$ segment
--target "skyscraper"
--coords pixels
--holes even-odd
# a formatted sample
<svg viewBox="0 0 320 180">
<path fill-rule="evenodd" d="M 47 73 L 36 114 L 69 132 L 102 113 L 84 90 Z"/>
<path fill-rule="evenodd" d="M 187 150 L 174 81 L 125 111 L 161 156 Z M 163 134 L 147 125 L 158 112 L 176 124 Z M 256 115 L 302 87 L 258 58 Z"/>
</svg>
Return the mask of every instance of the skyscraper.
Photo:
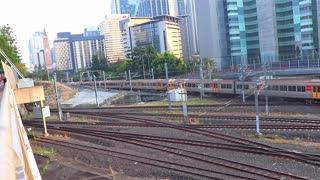
<svg viewBox="0 0 320 180">
<path fill-rule="evenodd" d="M 163 16 L 159 16 L 151 18 L 130 18 L 122 20 L 120 24 L 124 41 L 127 46 L 127 49 L 132 49 L 135 47 L 141 48 L 150 46 L 154 47 L 157 52 L 161 53 L 165 53 L 163 52 L 169 51 L 179 58 L 183 57 L 182 56 L 182 48 L 180 32 L 180 26 L 179 22 L 181 19 L 177 17 L 165 15 Z"/>
<path fill-rule="evenodd" d="M 49 42 L 49 39 L 45 29 L 43 31 L 43 46 L 45 61 L 45 66 L 48 68 L 50 68 L 52 64 L 51 54 L 51 50 Z"/>
<path fill-rule="evenodd" d="M 122 39 L 122 33 L 121 33 L 119 24 L 120 20 L 130 17 L 129 16 L 128 14 L 114 14 L 112 15 L 108 16 L 107 15 L 105 20 L 100 23 L 100 34 L 104 36 L 105 42 L 105 54 L 107 58 L 108 61 L 113 63 L 119 60 L 125 58 L 123 50 Z"/>
<path fill-rule="evenodd" d="M 244 0 L 227 0 L 227 6 L 229 25 L 229 38 L 232 61 L 233 64 L 246 63 L 252 64 L 267 61 L 285 61 L 303 59 L 307 59 L 319 52 L 319 12 L 320 2 L 316 0 L 282 0 L 266 1 Z"/>
<path fill-rule="evenodd" d="M 217 0 L 211 1 L 213 0 L 202 0 L 197 2 L 195 5 L 195 14 L 194 18 L 196 23 L 196 27 L 198 27 L 193 30 L 196 31 L 196 37 L 192 41 L 198 49 L 201 58 L 208 57 L 214 59 L 217 65 L 218 69 L 224 68 L 229 66 L 229 61 L 228 56 L 229 52 L 228 50 L 227 25 L 226 14 L 225 1 Z"/>
<path fill-rule="evenodd" d="M 50 48 L 48 37 L 45 29 L 41 32 L 37 32 L 32 35 L 29 40 L 29 52 L 30 64 L 32 68 L 37 67 L 35 68 L 41 67 L 45 67 L 49 69 L 50 69 L 52 64 Z"/>
<path fill-rule="evenodd" d="M 128 14 L 132 17 L 135 16 L 136 8 L 137 8 L 137 4 L 138 0 L 111 0 L 111 13 L 114 14 Z"/>
<path fill-rule="evenodd" d="M 198 39 L 196 27 L 195 8 L 195 0 L 139 0 L 136 16 L 141 17 L 153 17 L 165 15 L 173 16 L 177 16 L 181 18 L 180 21 L 181 34 L 183 49 L 183 54 L 184 59 L 188 59 L 190 55 L 195 54 L 198 50 L 197 37 Z"/>
</svg>

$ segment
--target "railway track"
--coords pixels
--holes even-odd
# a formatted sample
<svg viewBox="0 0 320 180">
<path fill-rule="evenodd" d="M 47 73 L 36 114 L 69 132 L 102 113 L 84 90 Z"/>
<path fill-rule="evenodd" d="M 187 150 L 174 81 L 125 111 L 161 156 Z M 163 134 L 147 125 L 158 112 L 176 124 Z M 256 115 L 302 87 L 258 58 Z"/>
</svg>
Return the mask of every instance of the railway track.
<svg viewBox="0 0 320 180">
<path fill-rule="evenodd" d="M 47 125 L 55 126 L 60 125 L 58 126 L 65 125 L 74 125 L 79 126 L 79 128 L 88 126 L 95 127 L 103 126 L 110 127 L 154 127 L 163 128 L 167 126 L 165 126 L 157 124 L 141 123 L 117 123 L 97 122 L 48 122 Z M 260 125 L 260 129 L 263 130 L 296 130 L 315 131 L 320 131 L 320 126 L 308 125 Z M 200 125 L 194 124 L 192 125 L 182 125 L 183 127 L 201 129 L 243 129 L 252 130 L 256 128 L 256 126 L 254 125 L 241 125 L 243 124 L 235 125 L 236 124 L 231 125 L 227 124 L 226 126 L 225 124 L 219 125 Z M 41 124 L 41 122 L 35 121 L 31 122 L 29 121 L 25 122 L 24 121 L 25 125 L 32 125 Z"/>
<path fill-rule="evenodd" d="M 149 110 L 150 109 L 168 109 L 168 106 L 118 106 L 114 107 L 106 107 L 86 108 L 64 108 L 63 110 L 69 111 L 85 109 L 86 110 L 90 109 L 91 110 L 122 110 L 143 109 L 141 110 L 145 109 Z M 195 109 L 200 108 L 205 108 L 207 109 L 212 108 L 231 107 L 254 107 L 255 105 L 256 104 L 249 103 L 245 104 L 239 103 L 234 103 L 232 104 L 218 104 L 198 105 L 188 105 L 189 110 L 190 109 L 195 108 Z M 292 104 L 286 103 L 270 103 L 269 106 L 293 106 L 298 105 L 295 103 L 290 103 Z M 182 109 L 182 106 L 180 105 L 172 105 L 171 108 L 174 109 Z M 54 109 L 50 109 L 54 112 L 58 111 L 55 109 Z"/>
<path fill-rule="evenodd" d="M 59 131 L 65 131 L 102 138 L 106 138 L 120 142 L 128 143 L 155 150 L 177 155 L 186 158 L 192 159 L 192 161 L 198 161 L 204 163 L 231 169 L 235 171 L 241 171 L 241 176 L 235 174 L 225 173 L 218 172 L 203 168 L 196 168 L 184 165 L 180 163 L 176 163 L 170 162 L 170 167 L 175 166 L 185 167 L 189 168 L 193 168 L 192 173 L 195 169 L 207 173 L 214 173 L 215 175 L 210 177 L 206 176 L 202 176 L 200 177 L 212 178 L 216 178 L 216 174 L 224 175 L 230 178 L 230 177 L 235 178 L 255 179 L 258 177 L 252 178 L 248 178 L 251 176 L 243 176 L 243 174 L 247 174 L 257 176 L 261 178 L 276 179 L 305 179 L 305 178 L 281 172 L 271 170 L 250 165 L 246 164 L 215 157 L 178 148 L 166 145 L 161 145 L 158 143 L 142 140 L 139 138 L 135 138 L 132 136 L 125 136 L 117 135 L 113 134 L 113 136 L 109 133 L 104 133 L 104 131 L 97 131 L 85 129 L 80 132 L 73 128 L 59 128 Z M 198 174 L 192 174 L 195 175 L 200 175 Z M 146 157 L 141 158 L 146 159 Z M 147 158 L 149 160 L 151 158 Z M 141 164 L 142 163 L 140 159 Z"/>
<path fill-rule="evenodd" d="M 64 110 L 65 114 L 66 113 L 85 115 L 89 113 L 92 116 L 100 116 L 100 114 L 110 114 L 131 116 L 135 116 L 140 117 L 140 116 L 149 117 L 173 118 L 178 118 L 183 119 L 183 115 L 181 114 L 172 114 L 150 113 L 134 113 L 108 112 L 98 111 L 86 110 L 82 110 L 76 109 L 78 110 Z M 236 121 L 256 121 L 256 117 L 248 116 L 239 116 L 221 115 L 199 114 L 189 114 L 188 117 L 194 119 L 204 119 L 215 120 Z M 291 118 L 269 117 L 261 117 L 259 118 L 261 122 L 272 122 L 291 123 L 312 124 L 316 125 L 320 125 L 320 119 L 307 119 Z"/>
<path fill-rule="evenodd" d="M 250 140 L 233 136 L 223 134 L 202 129 L 192 128 L 183 126 L 175 125 L 168 123 L 146 119 L 138 118 L 112 114 L 113 115 L 107 114 L 100 114 L 100 116 L 107 117 L 111 117 L 124 120 L 137 122 L 140 123 L 144 123 L 154 125 L 160 125 L 166 128 L 170 128 L 176 130 L 182 131 L 194 134 L 205 136 L 210 138 L 219 139 L 233 144 L 249 146 L 250 147 L 260 148 L 266 150 L 267 153 L 270 153 L 270 151 L 275 152 L 281 152 L 281 154 L 285 155 L 289 158 L 292 158 L 298 161 L 299 161 L 313 165 L 319 166 L 320 160 L 319 156 L 317 155 L 306 155 L 304 154 L 287 151 L 267 145 Z M 65 128 L 67 127 L 58 127 L 58 129 Z M 85 130 L 81 127 L 81 131 Z"/>
</svg>

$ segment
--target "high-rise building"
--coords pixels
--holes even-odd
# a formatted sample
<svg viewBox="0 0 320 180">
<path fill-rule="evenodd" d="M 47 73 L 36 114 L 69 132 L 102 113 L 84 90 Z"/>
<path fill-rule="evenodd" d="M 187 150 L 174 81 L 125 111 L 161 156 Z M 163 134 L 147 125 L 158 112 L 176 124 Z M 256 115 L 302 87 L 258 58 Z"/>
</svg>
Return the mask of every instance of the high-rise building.
<svg viewBox="0 0 320 180">
<path fill-rule="evenodd" d="M 131 29 L 132 27 L 133 26 L 147 22 L 148 22 L 153 19 L 150 17 L 142 18 L 144 17 L 131 17 L 124 19 L 119 22 L 120 24 L 120 30 L 122 34 L 122 41 L 124 54 L 125 58 L 129 52 L 129 50 L 133 48 L 132 39 Z"/>
<path fill-rule="evenodd" d="M 46 68 L 50 69 L 52 64 L 50 48 L 49 41 L 47 34 L 45 29 L 41 32 L 37 32 L 33 34 L 29 40 L 29 52 L 30 64 L 32 68 L 46 67 Z"/>
<path fill-rule="evenodd" d="M 180 17 L 180 27 L 183 49 L 183 57 L 185 60 L 190 58 L 190 55 L 194 54 L 198 52 L 198 39 L 196 26 L 195 9 L 195 0 L 139 0 L 136 16 L 141 17 L 152 17 L 165 15 L 174 16 Z"/>
<path fill-rule="evenodd" d="M 136 16 L 141 17 L 152 17 L 164 15 L 170 15 L 174 16 L 176 13 L 173 11 L 175 10 L 173 1 L 177 1 L 175 0 L 140 0 L 138 4 L 138 6 Z"/>
<path fill-rule="evenodd" d="M 41 62 L 39 58 L 40 50 L 43 50 L 43 41 L 42 36 L 43 38 L 43 33 L 41 32 L 36 32 L 30 37 L 29 42 L 29 55 L 30 63 L 31 67 L 39 66 L 39 64 L 44 64 L 44 62 Z"/>
<path fill-rule="evenodd" d="M 135 15 L 138 0 L 111 0 L 111 13 L 114 14 L 128 14 L 132 17 L 136 16 Z"/>
<path fill-rule="evenodd" d="M 124 20 L 120 22 L 120 26 L 122 27 L 123 37 L 125 44 L 131 49 L 135 47 L 139 48 L 144 47 L 153 46 L 157 52 L 163 53 L 164 52 L 169 51 L 179 58 L 182 58 L 182 50 L 181 37 L 180 26 L 179 22 L 181 19 L 177 17 L 165 15 L 163 16 L 159 16 L 148 19 L 149 18 L 135 18 Z M 136 22 L 140 21 L 140 23 Z"/>
<path fill-rule="evenodd" d="M 71 57 L 71 49 L 70 45 L 69 38 L 71 35 L 71 33 L 69 32 L 62 32 L 64 33 L 59 33 L 57 34 L 57 38 L 58 39 L 54 40 L 54 49 L 56 60 L 56 69 L 59 70 L 72 72 L 74 68 Z"/>
<path fill-rule="evenodd" d="M 114 14 L 109 16 L 108 17 L 107 15 L 105 20 L 100 23 L 100 34 L 104 36 L 105 40 L 105 53 L 108 61 L 112 63 L 125 58 L 123 48 L 122 42 L 123 42 L 122 38 L 122 34 L 120 30 L 119 22 L 123 19 L 127 18 L 130 16 L 127 14 Z"/>
<path fill-rule="evenodd" d="M 51 52 L 50 44 L 49 43 L 49 39 L 45 29 L 43 31 L 43 46 L 45 61 L 45 65 L 49 70 L 51 66 L 52 65 Z"/>
<path fill-rule="evenodd" d="M 87 35 L 81 34 L 74 34 L 74 35 L 69 32 L 65 32 L 61 33 L 58 33 L 57 38 L 54 42 L 54 46 L 56 62 L 56 69 L 61 70 L 67 71 L 71 73 L 74 73 L 81 69 L 91 68 L 92 64 L 92 57 L 97 56 L 102 59 L 105 55 L 104 37 L 101 35 L 97 35 L 94 33 L 91 35 L 87 33 Z"/>
<path fill-rule="evenodd" d="M 198 47 L 197 51 L 198 51 L 201 57 L 208 57 L 214 59 L 216 63 L 218 69 L 224 68 L 229 66 L 228 53 L 229 55 L 228 46 L 228 41 L 227 34 L 228 30 L 227 25 L 226 14 L 225 1 L 219 0 L 202 0 L 196 2 L 194 11 L 196 12 L 194 17 L 196 25 L 195 31 L 197 36 L 192 39 L 191 40 L 195 47 Z"/>
<path fill-rule="evenodd" d="M 319 14 L 320 1 L 314 0 L 281 0 L 267 1 L 245 0 L 227 0 L 227 13 L 229 28 L 229 38 L 232 61 L 232 64 L 248 63 L 250 64 L 268 61 L 285 61 L 301 59 L 307 59 L 319 52 Z"/>
</svg>

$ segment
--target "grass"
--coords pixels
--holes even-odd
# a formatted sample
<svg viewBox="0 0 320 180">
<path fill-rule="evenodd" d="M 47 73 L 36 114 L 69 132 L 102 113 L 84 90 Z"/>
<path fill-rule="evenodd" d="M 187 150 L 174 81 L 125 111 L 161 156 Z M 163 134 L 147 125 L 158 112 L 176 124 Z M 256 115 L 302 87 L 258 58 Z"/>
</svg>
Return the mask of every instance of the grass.
<svg viewBox="0 0 320 180">
<path fill-rule="evenodd" d="M 57 152 L 54 148 L 50 147 L 41 146 L 35 145 L 33 145 L 32 148 L 34 154 L 40 155 L 46 157 L 50 160 L 57 154 Z"/>
<path fill-rule="evenodd" d="M 202 105 L 213 104 L 217 104 L 217 102 L 213 100 L 209 100 L 203 99 L 201 103 L 201 100 L 197 98 L 191 98 L 193 99 L 188 99 L 187 104 L 188 105 Z M 143 106 L 168 106 L 169 102 L 166 100 L 163 101 L 149 102 L 142 105 Z M 180 101 L 178 102 L 171 102 L 171 105 L 174 106 L 182 106 L 182 102 Z"/>
<path fill-rule="evenodd" d="M 68 139 L 70 138 L 68 135 L 64 134 L 53 134 L 52 136 L 57 138 Z"/>
<path fill-rule="evenodd" d="M 43 132 L 37 131 L 36 131 L 30 130 L 32 131 L 28 131 L 28 135 L 32 136 L 34 140 L 35 138 L 35 140 L 43 136 Z"/>
</svg>

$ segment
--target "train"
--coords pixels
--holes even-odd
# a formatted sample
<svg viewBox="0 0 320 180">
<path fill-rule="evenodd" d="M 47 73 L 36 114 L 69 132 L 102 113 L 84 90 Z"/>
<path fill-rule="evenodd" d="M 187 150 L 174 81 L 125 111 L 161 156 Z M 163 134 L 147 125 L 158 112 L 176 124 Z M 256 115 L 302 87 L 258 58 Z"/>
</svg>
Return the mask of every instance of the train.
<svg viewBox="0 0 320 180">
<path fill-rule="evenodd" d="M 316 100 L 316 101 L 320 100 L 320 79 L 272 79 L 264 80 L 258 79 L 258 84 L 251 80 L 244 81 L 231 79 L 216 79 L 212 80 L 204 79 L 203 80 L 199 79 L 155 79 L 153 80 L 132 80 L 130 87 L 130 82 L 125 80 L 117 80 L 97 81 L 97 87 L 101 88 L 121 90 L 147 91 L 158 92 L 162 92 L 179 88 L 185 88 L 188 93 L 200 93 L 201 89 L 206 94 L 219 94 L 240 95 L 244 92 L 246 96 L 252 95 L 256 92 L 260 95 L 267 95 L 271 97 L 292 98 L 297 99 Z M 78 82 L 75 84 L 82 85 L 93 86 L 95 82 Z M 255 88 L 255 83 L 257 87 Z"/>
</svg>

